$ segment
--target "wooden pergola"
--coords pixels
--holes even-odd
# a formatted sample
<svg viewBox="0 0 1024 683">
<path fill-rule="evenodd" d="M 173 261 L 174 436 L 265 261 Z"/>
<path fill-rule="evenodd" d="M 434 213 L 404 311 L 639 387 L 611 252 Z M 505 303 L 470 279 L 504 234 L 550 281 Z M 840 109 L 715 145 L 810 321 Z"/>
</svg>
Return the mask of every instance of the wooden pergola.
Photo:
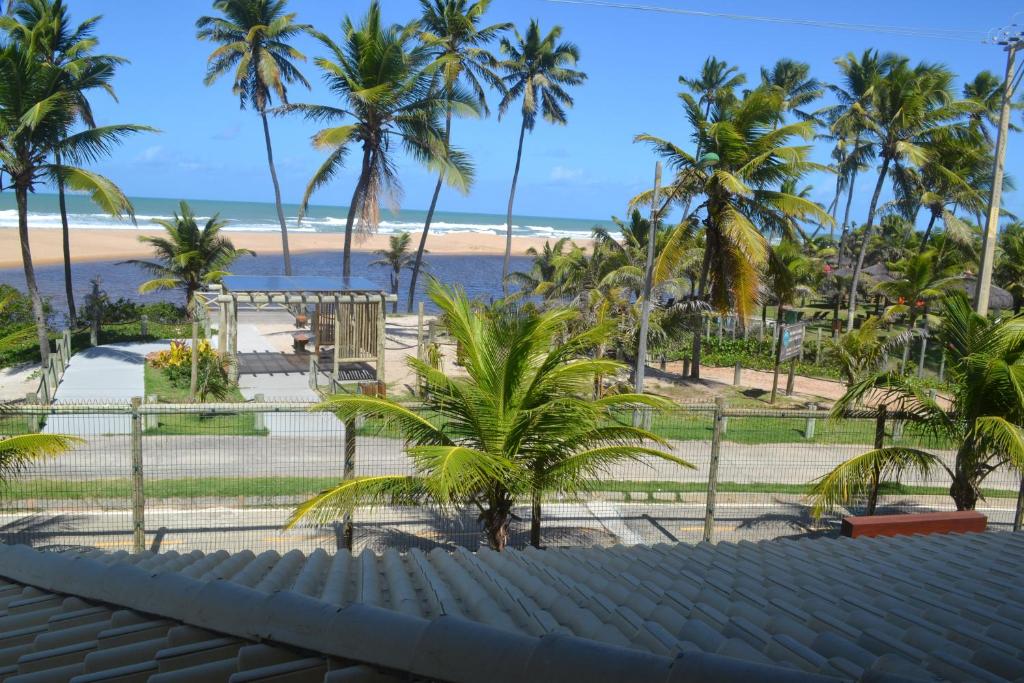
<svg viewBox="0 0 1024 683">
<path fill-rule="evenodd" d="M 207 302 L 217 306 L 219 318 L 218 349 L 232 359 L 231 368 L 234 380 L 238 377 L 238 316 L 239 304 L 251 306 L 257 309 L 276 307 L 307 309 L 311 305 L 316 308 L 311 322 L 311 330 L 315 336 L 315 348 L 318 362 L 321 347 L 332 347 L 332 378 L 341 382 L 341 365 L 347 363 L 373 363 L 376 382 L 385 382 L 385 325 L 387 304 L 396 300 L 396 296 L 382 290 L 371 281 L 361 278 L 310 276 L 225 276 L 222 285 L 212 285 L 202 298 Z"/>
</svg>

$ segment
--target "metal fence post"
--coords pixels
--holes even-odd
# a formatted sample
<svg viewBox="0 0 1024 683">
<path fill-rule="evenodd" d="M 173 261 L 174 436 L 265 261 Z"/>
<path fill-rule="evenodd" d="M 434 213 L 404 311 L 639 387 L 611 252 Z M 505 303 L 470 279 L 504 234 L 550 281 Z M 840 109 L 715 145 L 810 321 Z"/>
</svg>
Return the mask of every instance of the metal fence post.
<svg viewBox="0 0 1024 683">
<path fill-rule="evenodd" d="M 145 549 L 145 527 L 144 523 L 145 507 L 142 446 L 142 417 L 140 410 L 142 397 L 132 397 L 131 402 L 131 457 L 132 461 L 131 474 L 133 549 L 133 553 L 142 553 Z"/>
<path fill-rule="evenodd" d="M 713 541 L 713 534 L 718 471 L 721 438 L 724 415 L 724 399 L 716 396 L 714 414 L 714 420 L 706 497 L 706 508 L 703 535 L 703 541 L 709 542 Z"/>
<path fill-rule="evenodd" d="M 349 419 L 344 422 L 344 449 L 343 472 L 343 480 L 350 480 L 354 478 L 356 451 L 356 425 L 355 420 Z M 342 536 L 345 548 L 351 551 L 353 547 L 354 532 L 353 527 L 353 511 L 345 512 L 342 522 Z"/>
<path fill-rule="evenodd" d="M 810 440 L 814 438 L 816 426 L 816 417 L 807 417 L 804 435 L 806 440 Z M 809 411 L 818 411 L 818 405 L 813 403 L 808 406 Z"/>
</svg>

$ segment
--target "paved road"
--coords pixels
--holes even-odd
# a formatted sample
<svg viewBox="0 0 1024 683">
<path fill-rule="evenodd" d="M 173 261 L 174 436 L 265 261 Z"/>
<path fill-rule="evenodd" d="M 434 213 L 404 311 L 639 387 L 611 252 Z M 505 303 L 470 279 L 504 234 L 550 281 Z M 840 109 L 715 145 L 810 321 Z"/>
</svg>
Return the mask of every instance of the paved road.
<svg viewBox="0 0 1024 683">
<path fill-rule="evenodd" d="M 158 542 L 160 549 L 182 552 L 250 549 L 257 553 L 271 549 L 281 552 L 297 548 L 307 553 L 320 546 L 333 552 L 339 545 L 336 530 L 330 526 L 282 531 L 291 508 L 243 508 L 213 506 L 201 509 L 150 508 L 146 513 L 146 545 Z M 672 542 L 700 542 L 703 533 L 705 504 L 620 503 L 545 504 L 543 536 L 546 545 L 600 545 Z M 455 544 L 474 549 L 482 541 L 474 510 L 449 517 L 424 508 L 381 508 L 356 511 L 356 551 L 367 547 L 375 550 L 444 547 Z M 131 519 L 126 511 L 86 510 L 64 515 L 6 513 L 0 516 L 0 541 L 46 547 L 86 546 L 114 550 L 131 548 Z M 718 504 L 714 530 L 715 541 L 755 540 L 807 534 L 813 527 L 805 506 L 797 500 L 782 498 L 752 502 L 740 500 Z M 1009 530 L 1013 518 L 1012 499 L 979 509 L 989 516 L 991 529 Z M 520 519 L 512 525 L 512 543 L 522 546 L 528 539 L 529 509 L 516 510 Z M 816 533 L 835 533 L 835 526 L 825 525 Z M 937 509 L 921 503 L 912 509 L 925 511 Z"/>
</svg>

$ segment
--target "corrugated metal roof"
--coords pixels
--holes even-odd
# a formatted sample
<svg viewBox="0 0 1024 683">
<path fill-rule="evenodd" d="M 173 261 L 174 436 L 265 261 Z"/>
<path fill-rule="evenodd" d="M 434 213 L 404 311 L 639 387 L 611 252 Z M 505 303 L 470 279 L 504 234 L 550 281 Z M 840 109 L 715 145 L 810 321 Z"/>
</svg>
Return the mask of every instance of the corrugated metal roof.
<svg viewBox="0 0 1024 683">
<path fill-rule="evenodd" d="M 225 672 L 240 650 L 257 642 L 298 659 L 354 663 L 392 674 L 450 681 L 746 681 L 855 680 L 1022 680 L 1024 671 L 1024 534 L 989 533 L 865 539 L 832 539 L 517 551 L 373 553 L 235 553 L 54 555 L 15 546 L 0 548 L 0 576 L 36 588 L 0 587 L 0 608 L 7 594 L 31 598 L 38 589 L 78 597 L 50 598 L 45 617 L 98 608 L 111 619 L 119 607 L 165 619 L 168 628 L 200 629 L 240 645 L 219 661 Z M 0 615 L 0 647 L 24 626 L 9 608 Z M 0 666 L 33 665 L 29 650 L 0 651 Z M 72 650 L 66 660 L 89 662 L 83 650 Z M 88 628 L 75 648 L 97 642 Z"/>
</svg>

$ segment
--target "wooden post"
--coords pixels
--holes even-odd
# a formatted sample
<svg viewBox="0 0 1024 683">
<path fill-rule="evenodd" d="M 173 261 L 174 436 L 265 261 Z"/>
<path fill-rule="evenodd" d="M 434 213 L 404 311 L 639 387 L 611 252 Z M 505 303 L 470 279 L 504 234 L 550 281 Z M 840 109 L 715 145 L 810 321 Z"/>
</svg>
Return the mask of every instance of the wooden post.
<svg viewBox="0 0 1024 683">
<path fill-rule="evenodd" d="M 706 506 L 703 535 L 703 542 L 713 542 L 714 522 L 718 472 L 724 407 L 724 399 L 719 396 L 715 400 L 714 420 L 706 497 Z"/>
<path fill-rule="evenodd" d="M 344 449 L 343 472 L 343 480 L 350 480 L 354 478 L 356 454 L 356 422 L 351 419 L 344 422 Z M 352 510 L 343 514 L 342 525 L 342 534 L 344 547 L 351 551 L 353 547 L 353 539 L 354 535 Z"/>
<path fill-rule="evenodd" d="M 683 366 L 682 377 L 685 378 L 689 377 L 690 373 L 691 365 L 691 360 L 688 358 L 683 358 Z"/>
<path fill-rule="evenodd" d="M 381 294 L 378 314 L 377 325 L 378 336 L 377 343 L 377 354 L 378 358 L 377 365 L 377 380 L 379 384 L 386 386 L 386 301 L 385 294 Z"/>
<path fill-rule="evenodd" d="M 143 417 L 143 430 L 147 430 L 154 429 L 159 426 L 159 415 L 146 413 Z M 156 404 L 160 401 L 156 394 L 151 394 L 145 397 L 145 404 Z"/>
<path fill-rule="evenodd" d="M 190 402 L 195 402 L 197 398 L 199 365 L 199 324 L 194 314 L 192 324 L 191 368 L 189 396 Z"/>
<path fill-rule="evenodd" d="M 777 325 L 777 335 L 778 339 L 775 345 L 775 359 L 773 367 L 773 379 L 770 400 L 770 404 L 774 405 L 776 400 L 778 387 L 781 361 L 780 362 L 782 337 L 782 325 Z"/>
<path fill-rule="evenodd" d="M 148 316 L 144 313 L 140 318 L 140 334 L 144 337 L 149 335 L 148 327 Z"/>
<path fill-rule="evenodd" d="M 227 304 L 221 301 L 219 304 L 218 343 L 218 351 L 221 357 L 224 358 L 227 350 Z"/>
<path fill-rule="evenodd" d="M 255 412 L 253 415 L 254 430 L 261 431 L 266 428 L 265 421 L 265 414 L 262 412 Z M 261 393 L 256 393 L 253 400 L 256 403 L 261 403 L 265 402 L 265 395 Z"/>
<path fill-rule="evenodd" d="M 821 358 L 822 338 L 822 330 L 819 326 L 817 329 L 816 351 L 815 356 L 815 364 L 820 365 Z"/>
<path fill-rule="evenodd" d="M 230 377 L 232 381 L 237 381 L 239 376 L 239 366 L 237 349 L 238 333 L 238 307 L 237 300 L 233 299 L 230 304 L 230 309 L 228 319 L 228 350 L 230 362 Z"/>
<path fill-rule="evenodd" d="M 142 401 L 141 397 L 132 397 L 131 402 L 131 488 L 132 510 L 133 553 L 142 553 L 145 549 L 145 506 L 142 443 L 142 417 L 139 410 Z"/>
<path fill-rule="evenodd" d="M 310 355 L 309 360 L 309 373 L 308 384 L 310 389 L 314 391 L 318 391 L 318 379 L 317 375 L 318 373 L 317 360 L 314 355 Z"/>
<path fill-rule="evenodd" d="M 417 341 L 417 359 L 422 362 L 424 357 L 424 302 L 420 301 L 418 305 Z"/>
<path fill-rule="evenodd" d="M 734 368 L 734 373 L 733 386 L 741 386 L 741 382 L 742 368 L 741 362 L 737 361 Z"/>
<path fill-rule="evenodd" d="M 332 369 L 332 377 L 336 380 L 340 380 L 339 374 L 340 370 L 341 346 L 341 333 L 342 329 L 341 318 L 341 306 L 340 303 L 335 306 L 334 331 L 333 362 Z"/>
<path fill-rule="evenodd" d="M 1022 523 L 1024 523 L 1024 475 L 1021 476 L 1021 483 L 1017 499 L 1013 524 L 1013 532 L 1019 532 L 1022 528 Z"/>
<path fill-rule="evenodd" d="M 796 359 L 792 359 L 789 364 L 786 391 L 786 396 L 792 396 L 795 388 L 795 371 Z"/>
<path fill-rule="evenodd" d="M 814 438 L 816 426 L 816 417 L 809 417 L 806 421 L 804 436 L 806 440 L 810 440 Z M 818 405 L 813 403 L 808 406 L 809 411 L 818 411 Z"/>
</svg>

